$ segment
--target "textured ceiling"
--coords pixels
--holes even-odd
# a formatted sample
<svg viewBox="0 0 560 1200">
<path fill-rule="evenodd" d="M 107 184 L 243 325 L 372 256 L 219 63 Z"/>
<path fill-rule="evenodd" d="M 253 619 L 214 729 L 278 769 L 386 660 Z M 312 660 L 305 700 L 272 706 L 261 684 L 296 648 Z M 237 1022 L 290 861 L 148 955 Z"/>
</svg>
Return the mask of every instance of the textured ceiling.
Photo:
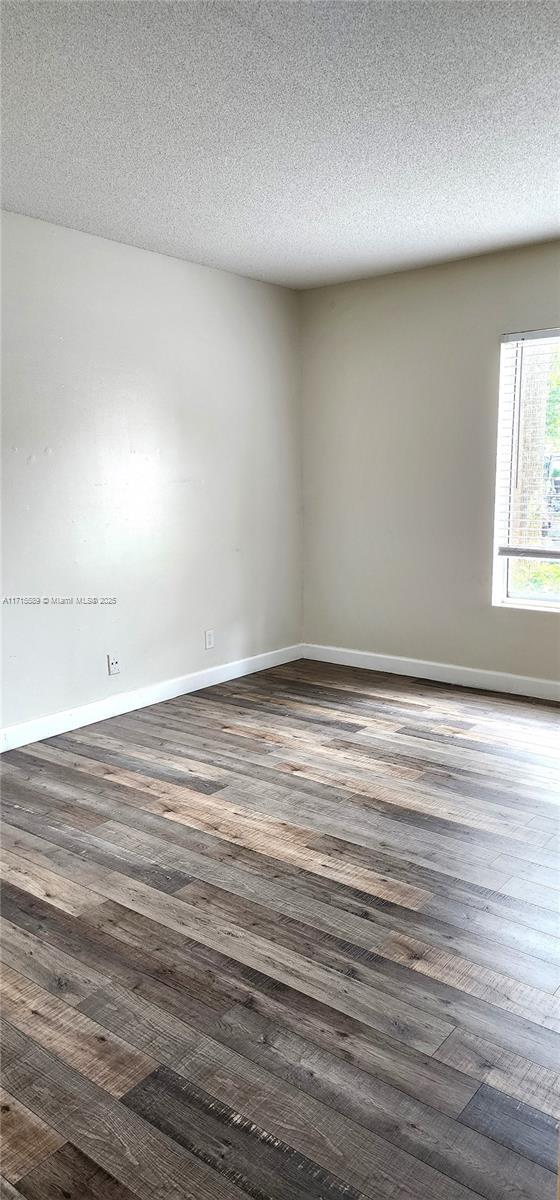
<svg viewBox="0 0 560 1200">
<path fill-rule="evenodd" d="M 557 155 L 559 4 L 457 0 L 446 3 L 344 0 L 211 3 L 6 1 L 3 7 L 3 203 L 6 208 L 146 248 L 296 287 L 367 275 L 557 236 L 559 229 Z"/>
</svg>

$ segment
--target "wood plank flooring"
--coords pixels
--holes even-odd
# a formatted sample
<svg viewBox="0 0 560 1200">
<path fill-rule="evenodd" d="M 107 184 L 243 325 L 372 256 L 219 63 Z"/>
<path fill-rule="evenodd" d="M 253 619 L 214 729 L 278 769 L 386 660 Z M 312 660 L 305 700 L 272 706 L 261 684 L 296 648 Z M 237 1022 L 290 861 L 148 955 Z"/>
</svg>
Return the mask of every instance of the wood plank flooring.
<svg viewBox="0 0 560 1200">
<path fill-rule="evenodd" d="M 317 663 L 297 662 L 106 721 L 8 753 L 3 759 L 2 918 L 3 1058 L 1 1196 L 34 1200 L 243 1200 L 552 1200 L 555 1180 L 560 1094 L 560 940 L 559 901 L 560 709 L 552 705 Z"/>
</svg>

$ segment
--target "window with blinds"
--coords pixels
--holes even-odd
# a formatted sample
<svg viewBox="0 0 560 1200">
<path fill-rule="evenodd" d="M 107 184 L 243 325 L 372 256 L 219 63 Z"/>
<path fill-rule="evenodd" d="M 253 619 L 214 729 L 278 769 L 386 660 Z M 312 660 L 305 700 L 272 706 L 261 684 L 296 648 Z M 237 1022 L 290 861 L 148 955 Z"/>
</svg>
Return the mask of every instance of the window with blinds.
<svg viewBox="0 0 560 1200">
<path fill-rule="evenodd" d="M 495 526 L 495 549 L 493 603 L 522 607 L 560 608 L 560 329 L 507 335 L 502 340 L 501 352 Z"/>
</svg>

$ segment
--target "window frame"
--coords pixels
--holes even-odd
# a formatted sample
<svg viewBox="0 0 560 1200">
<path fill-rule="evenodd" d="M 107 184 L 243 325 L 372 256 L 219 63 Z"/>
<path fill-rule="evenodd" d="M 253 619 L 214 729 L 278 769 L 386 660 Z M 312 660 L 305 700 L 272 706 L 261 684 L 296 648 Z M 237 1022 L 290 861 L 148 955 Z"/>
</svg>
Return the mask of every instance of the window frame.
<svg viewBox="0 0 560 1200">
<path fill-rule="evenodd" d="M 553 551 L 539 550 L 532 548 L 511 548 L 504 544 L 502 517 L 500 509 L 500 482 L 505 462 L 510 460 L 509 448 L 518 434 L 515 425 L 519 422 L 520 405 L 513 404 L 511 420 L 504 418 L 505 397 L 502 393 L 502 351 L 504 346 L 512 342 L 535 341 L 543 338 L 560 337 L 560 328 L 550 328 L 504 334 L 500 339 L 499 374 L 499 387 L 495 485 L 492 587 L 492 607 L 553 613 L 560 614 L 560 599 L 547 600 L 536 597 L 512 597 L 508 595 L 508 567 L 513 558 L 534 558 L 540 561 L 560 561 L 560 550 Z"/>
</svg>

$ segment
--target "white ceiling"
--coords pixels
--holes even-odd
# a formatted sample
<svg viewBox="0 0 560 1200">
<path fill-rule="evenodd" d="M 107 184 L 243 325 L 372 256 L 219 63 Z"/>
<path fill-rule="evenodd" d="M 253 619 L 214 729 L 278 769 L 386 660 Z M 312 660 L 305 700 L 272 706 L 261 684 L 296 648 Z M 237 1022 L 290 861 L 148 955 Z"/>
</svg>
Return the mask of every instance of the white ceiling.
<svg viewBox="0 0 560 1200">
<path fill-rule="evenodd" d="M 128 243 L 299 288 L 418 265 L 559 235 L 557 119 L 560 5 L 548 2 L 451 0 L 443 3 L 371 0 L 191 2 L 8 2 L 3 3 L 4 101 L 4 207 Z"/>
</svg>

